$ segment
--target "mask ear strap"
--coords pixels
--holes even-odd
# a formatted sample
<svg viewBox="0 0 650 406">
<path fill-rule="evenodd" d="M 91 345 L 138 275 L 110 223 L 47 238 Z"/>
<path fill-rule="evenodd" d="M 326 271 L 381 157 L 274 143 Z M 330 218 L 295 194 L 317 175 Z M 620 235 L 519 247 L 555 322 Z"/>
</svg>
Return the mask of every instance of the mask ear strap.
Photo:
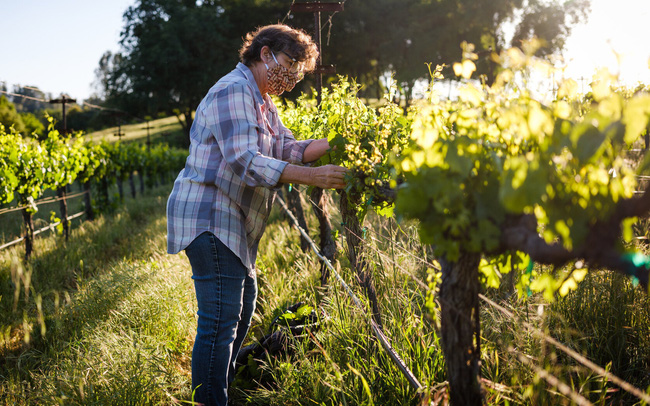
<svg viewBox="0 0 650 406">
<path fill-rule="evenodd" d="M 270 52 L 271 54 L 276 64 L 276 65 L 280 66 L 280 65 L 275 56 L 273 52 L 271 50 Z M 269 70 L 270 69 L 267 63 L 265 61 L 264 64 L 267 70 Z M 267 57 L 268 59 L 268 56 Z"/>
</svg>

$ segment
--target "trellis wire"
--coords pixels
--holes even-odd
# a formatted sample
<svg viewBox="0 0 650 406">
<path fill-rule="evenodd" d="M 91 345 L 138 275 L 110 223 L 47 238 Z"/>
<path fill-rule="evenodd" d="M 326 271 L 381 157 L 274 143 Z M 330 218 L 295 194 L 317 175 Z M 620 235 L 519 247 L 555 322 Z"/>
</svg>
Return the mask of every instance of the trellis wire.
<svg viewBox="0 0 650 406">
<path fill-rule="evenodd" d="M 108 108 L 100 106 L 85 101 L 81 103 L 84 107 L 88 107 L 99 110 L 117 114 L 122 114 L 127 115 L 143 122 L 147 122 L 149 120 L 133 115 L 126 111 L 113 108 Z M 4 90 L 0 90 L 0 92 L 11 96 L 18 97 L 31 100 L 52 104 L 50 101 L 43 99 L 36 98 L 29 96 L 21 94 L 10 92 Z M 24 88 L 32 89 L 42 91 L 39 89 L 34 88 L 25 86 Z M 0 81 L 1 83 L 6 81 Z"/>
<path fill-rule="evenodd" d="M 33 235 L 35 236 L 45 231 L 51 230 L 58 225 L 61 224 L 61 221 L 54 222 L 38 230 L 34 231 Z M 0 246 L 0 250 L 7 248 L 20 242 L 24 241 L 25 237 L 21 237 L 18 239 L 7 243 Z M 82 216 L 86 212 L 80 212 L 66 218 L 69 221 Z"/>
<path fill-rule="evenodd" d="M 557 388 L 561 393 L 568 397 L 579 406 L 592 406 L 593 404 L 581 395 L 573 390 L 572 388 L 547 371 L 537 366 L 523 354 L 517 351 L 513 348 L 509 346 L 508 350 L 513 353 L 522 364 L 524 364 L 535 371 L 537 375 L 545 380 L 552 386 Z"/>
<path fill-rule="evenodd" d="M 63 197 L 51 197 L 36 201 L 34 201 L 34 205 L 37 206 L 52 203 L 63 200 L 66 200 L 78 197 L 84 195 L 88 193 L 88 191 L 83 191 L 85 192 L 81 192 Z M 21 210 L 26 208 L 33 207 L 33 205 L 26 205 L 24 206 L 20 206 L 2 209 L 0 209 L 0 215 Z"/>
<path fill-rule="evenodd" d="M 607 371 L 603 368 L 588 359 L 555 339 L 549 336 L 525 320 L 521 320 L 514 314 L 485 296 L 479 293 L 480 298 L 507 316 L 515 319 L 529 329 L 536 335 L 548 343 L 556 347 L 586 367 L 608 379 L 626 391 L 634 395 L 648 404 L 650 404 L 650 396 L 626 381 Z"/>
<path fill-rule="evenodd" d="M 370 321 L 372 329 L 376 337 L 386 352 L 412 386 L 421 394 L 423 387 L 405 363 L 393 348 L 388 337 L 383 332 L 376 322 L 371 317 Z M 298 221 L 288 208 L 281 197 L 277 196 L 278 201 L 295 226 L 303 236 L 309 243 L 312 249 L 318 257 L 328 268 L 342 285 L 357 307 L 365 314 L 365 310 L 359 299 L 332 265 L 329 260 L 320 253 L 317 247 L 309 235 L 299 225 Z"/>
<path fill-rule="evenodd" d="M 541 339 L 557 348 L 585 367 L 606 378 L 624 390 L 642 400 L 650 405 L 650 396 L 638 388 L 601 367 L 557 340 L 551 337 L 528 322 L 520 318 L 484 295 L 479 293 L 479 298 L 505 315 L 521 323 Z M 405 274 L 410 276 L 422 287 L 429 291 L 428 286 L 414 275 L 406 270 L 378 249 L 368 245 L 372 249 L 384 258 L 392 263 Z M 434 269 L 440 270 L 439 267 L 424 259 L 397 245 L 398 249 L 408 254 Z M 370 229 L 370 232 L 385 238 L 382 234 Z M 382 241 L 372 237 L 377 243 Z M 355 237 L 363 239 L 359 236 Z"/>
<path fill-rule="evenodd" d="M 45 103 L 48 103 L 48 101 L 43 99 L 36 98 L 24 95 L 6 91 L 2 90 L 0 90 L 0 93 L 3 93 L 12 96 L 20 97 L 26 99 L 37 101 Z"/>
</svg>

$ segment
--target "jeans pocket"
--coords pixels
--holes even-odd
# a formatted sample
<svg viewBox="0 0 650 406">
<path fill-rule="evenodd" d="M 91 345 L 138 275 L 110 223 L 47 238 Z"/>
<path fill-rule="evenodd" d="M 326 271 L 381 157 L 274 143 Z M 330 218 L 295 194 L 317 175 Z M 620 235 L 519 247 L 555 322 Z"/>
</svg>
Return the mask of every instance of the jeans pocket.
<svg viewBox="0 0 650 406">
<path fill-rule="evenodd" d="M 192 279 L 199 280 L 205 280 L 217 277 L 216 276 L 216 271 L 219 267 L 218 260 L 212 239 L 214 235 L 208 232 L 204 232 L 194 239 L 190 245 L 184 250 L 190 262 L 192 270 Z"/>
<path fill-rule="evenodd" d="M 245 279 L 248 273 L 248 268 L 244 266 L 240 258 L 213 234 L 210 234 L 211 251 L 213 259 L 220 276 L 227 278 Z"/>
</svg>

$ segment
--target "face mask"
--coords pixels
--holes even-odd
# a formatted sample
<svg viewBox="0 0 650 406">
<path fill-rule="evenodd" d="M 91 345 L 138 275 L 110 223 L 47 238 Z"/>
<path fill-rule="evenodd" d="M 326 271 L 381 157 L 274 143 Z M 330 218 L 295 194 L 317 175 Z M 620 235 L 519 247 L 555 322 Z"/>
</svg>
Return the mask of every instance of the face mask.
<svg viewBox="0 0 650 406">
<path fill-rule="evenodd" d="M 272 53 L 273 58 L 277 65 L 271 68 L 265 63 L 267 70 L 268 93 L 274 95 L 279 95 L 286 91 L 291 91 L 299 80 L 298 75 L 292 73 L 285 67 L 279 64 L 274 54 Z"/>
</svg>

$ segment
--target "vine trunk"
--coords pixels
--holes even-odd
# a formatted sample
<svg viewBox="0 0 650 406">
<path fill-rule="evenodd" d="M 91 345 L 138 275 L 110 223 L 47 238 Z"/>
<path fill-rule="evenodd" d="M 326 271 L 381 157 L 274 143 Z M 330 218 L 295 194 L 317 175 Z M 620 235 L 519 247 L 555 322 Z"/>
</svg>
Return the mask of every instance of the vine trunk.
<svg viewBox="0 0 650 406">
<path fill-rule="evenodd" d="M 332 227 L 329 219 L 328 200 L 328 196 L 322 188 L 314 187 L 310 195 L 310 201 L 314 212 L 319 222 L 320 240 L 320 253 L 332 263 L 335 261 L 337 249 L 336 243 L 332 235 Z M 324 286 L 326 284 L 329 277 L 329 270 L 323 261 L 321 264 L 321 285 Z"/>
<path fill-rule="evenodd" d="M 441 318 L 441 342 L 447 368 L 447 378 L 449 382 L 451 402 L 454 406 L 467 405 L 482 405 L 482 396 L 480 382 L 480 359 L 479 346 L 480 334 L 476 335 L 476 342 L 474 341 L 479 319 L 477 314 L 479 297 L 479 289 L 478 268 L 480 261 L 480 254 L 461 253 L 458 262 L 442 261 L 442 282 L 440 292 Z"/>
<path fill-rule="evenodd" d="M 94 213 L 92 205 L 91 186 L 91 181 L 89 180 L 84 183 L 84 190 L 86 193 L 84 196 L 84 207 L 86 215 L 86 219 L 89 220 L 94 220 Z"/>
<path fill-rule="evenodd" d="M 63 231 L 66 241 L 68 240 L 69 236 L 68 208 L 67 207 L 66 190 L 65 186 L 57 188 L 57 195 L 61 200 L 59 201 L 60 207 L 61 223 L 63 227 Z"/>
<path fill-rule="evenodd" d="M 372 307 L 372 316 L 377 325 L 383 329 L 376 291 L 373 283 L 372 276 L 368 263 L 365 258 L 362 238 L 363 232 L 355 207 L 361 203 L 354 198 L 350 201 L 346 192 L 342 192 L 340 200 L 340 209 L 348 247 L 348 257 L 351 268 L 355 270 L 358 284 L 363 287 Z"/>
<path fill-rule="evenodd" d="M 132 199 L 136 197 L 136 188 L 135 184 L 134 173 L 132 172 L 130 172 L 129 177 L 129 182 Z"/>
<path fill-rule="evenodd" d="M 305 219 L 304 212 L 298 188 L 289 184 L 285 184 L 285 190 L 287 199 L 288 208 L 297 219 L 300 227 L 308 233 L 307 223 Z M 307 252 L 309 249 L 309 243 L 307 239 L 299 232 L 300 238 L 300 243 L 302 252 Z"/>
</svg>

